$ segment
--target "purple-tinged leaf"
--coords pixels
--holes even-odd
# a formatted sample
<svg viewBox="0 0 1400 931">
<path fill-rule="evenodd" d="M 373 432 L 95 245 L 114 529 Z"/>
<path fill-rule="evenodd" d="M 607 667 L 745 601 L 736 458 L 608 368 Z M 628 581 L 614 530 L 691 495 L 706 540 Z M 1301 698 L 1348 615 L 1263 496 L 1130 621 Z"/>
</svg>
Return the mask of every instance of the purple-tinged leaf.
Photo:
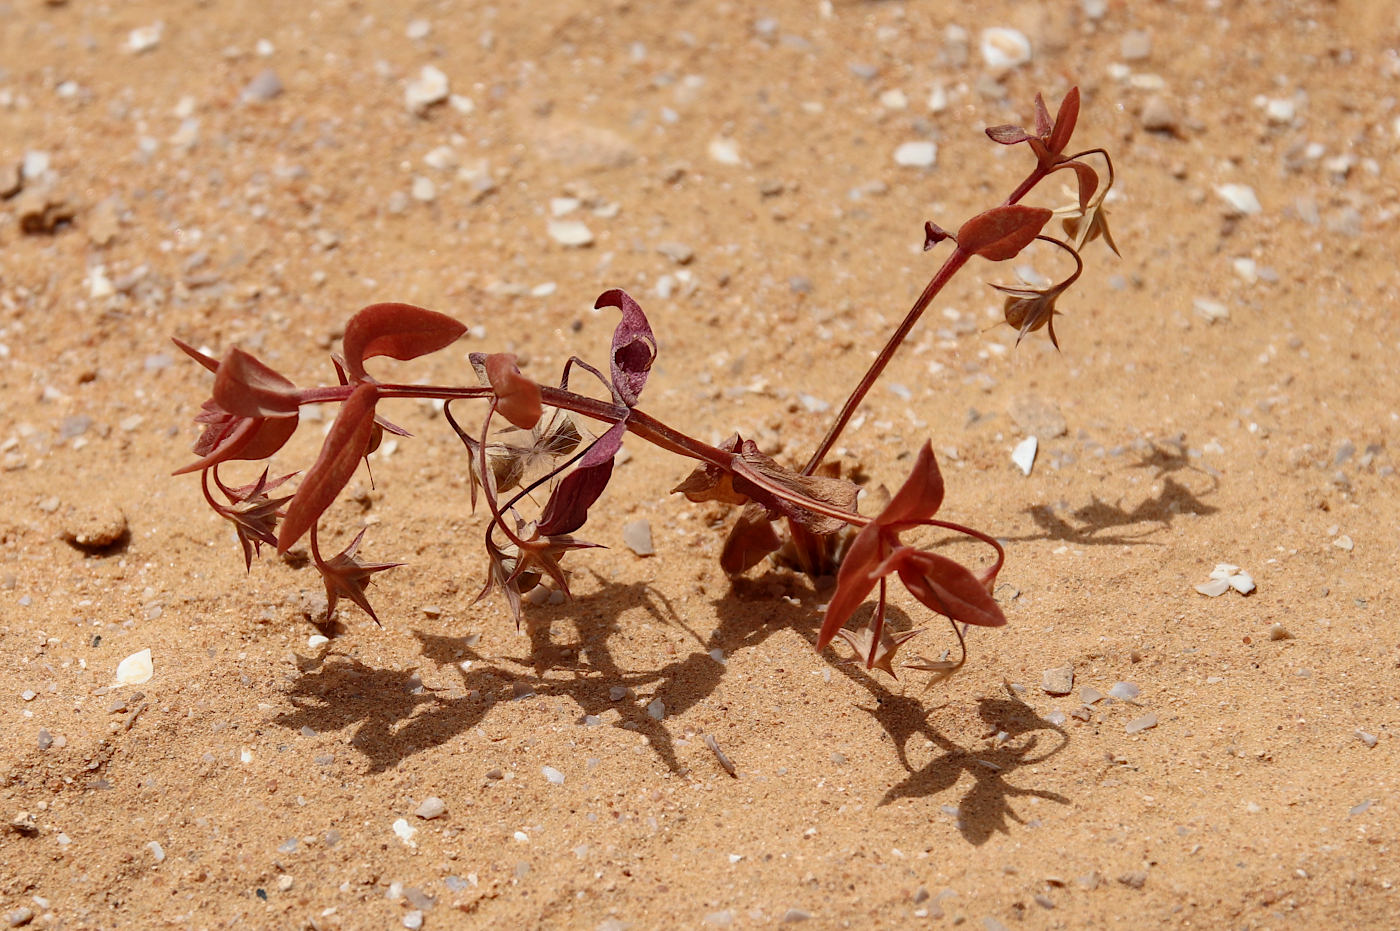
<svg viewBox="0 0 1400 931">
<path fill-rule="evenodd" d="M 298 392 L 292 382 L 250 354 L 238 348 L 231 348 L 218 365 L 212 398 L 221 408 L 236 416 L 249 417 L 283 417 L 296 414 L 299 408 Z"/>
<path fill-rule="evenodd" d="M 346 366 L 353 380 L 362 381 L 367 378 L 363 362 L 371 357 L 386 356 L 403 362 L 440 350 L 451 344 L 466 331 L 466 326 L 450 316 L 409 304 L 388 302 L 370 305 L 357 312 L 347 324 L 343 344 Z"/>
<path fill-rule="evenodd" d="M 646 317 L 639 305 L 624 290 L 612 289 L 601 294 L 595 303 L 595 308 L 610 306 L 618 308 L 623 315 L 613 334 L 611 348 L 611 375 L 615 389 L 626 406 L 635 407 L 657 353 L 657 344 Z"/>
<path fill-rule="evenodd" d="M 1037 93 L 1034 103 L 1034 112 L 1036 131 L 1035 135 L 1046 140 L 1051 134 L 1054 128 L 1042 95 Z"/>
<path fill-rule="evenodd" d="M 1050 209 L 1017 204 L 996 207 L 977 215 L 963 224 L 957 234 L 958 248 L 994 261 L 1003 261 L 1014 257 L 1037 236 L 1053 214 Z"/>
<path fill-rule="evenodd" d="M 876 520 L 883 525 L 928 519 L 938 512 L 943 499 L 944 487 L 939 468 L 930 443 L 926 440 L 921 449 L 909 476 Z"/>
<path fill-rule="evenodd" d="M 943 241 L 952 237 L 952 234 L 930 221 L 925 223 L 925 240 L 923 246 L 923 251 L 928 251 Z"/>
<path fill-rule="evenodd" d="M 557 486 L 543 509 L 538 525 L 538 533 L 542 536 L 557 536 L 571 534 L 581 528 L 587 520 L 588 511 L 605 489 L 612 474 L 615 454 L 621 446 L 626 430 L 626 421 L 615 424 L 594 442 L 578 461 L 574 468 Z"/>
<path fill-rule="evenodd" d="M 900 547 L 880 566 L 873 570 L 881 576 L 895 570 L 908 591 L 926 607 L 955 621 L 979 626 L 996 627 L 1005 625 L 1006 619 L 999 606 L 977 574 L 947 557 L 909 547 Z"/>
<path fill-rule="evenodd" d="M 993 141 L 1003 145 L 1012 145 L 1024 142 L 1032 137 L 1022 127 L 1009 124 L 1000 125 L 986 128 L 985 133 Z"/>
<path fill-rule="evenodd" d="M 311 528 L 335 500 L 353 475 L 368 446 L 374 422 L 374 412 L 379 390 L 373 383 L 363 383 L 355 388 L 343 404 L 326 438 L 316 461 L 306 474 L 289 507 L 278 537 L 278 552 L 284 553 Z"/>
</svg>

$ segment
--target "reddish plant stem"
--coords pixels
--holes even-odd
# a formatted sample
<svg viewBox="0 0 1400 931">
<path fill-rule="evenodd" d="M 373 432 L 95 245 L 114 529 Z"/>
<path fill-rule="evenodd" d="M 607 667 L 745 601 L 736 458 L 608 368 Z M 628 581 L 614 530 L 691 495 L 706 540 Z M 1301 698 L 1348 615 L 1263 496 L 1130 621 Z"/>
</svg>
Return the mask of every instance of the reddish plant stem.
<svg viewBox="0 0 1400 931">
<path fill-rule="evenodd" d="M 802 471 L 805 476 L 813 474 L 842 433 L 857 409 L 889 363 L 900 346 L 940 291 L 973 255 L 957 247 L 929 282 L 847 399 L 840 412 Z M 1048 175 L 1050 171 L 1038 166 L 1021 182 L 1003 204 L 1008 205 L 1017 203 Z"/>
</svg>

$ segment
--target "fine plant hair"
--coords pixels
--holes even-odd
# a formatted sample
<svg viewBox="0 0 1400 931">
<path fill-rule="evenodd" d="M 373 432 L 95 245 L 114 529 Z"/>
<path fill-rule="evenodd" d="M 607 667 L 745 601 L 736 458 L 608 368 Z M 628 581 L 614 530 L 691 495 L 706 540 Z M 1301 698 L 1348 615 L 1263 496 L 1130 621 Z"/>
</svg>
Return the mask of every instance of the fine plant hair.
<svg viewBox="0 0 1400 931">
<path fill-rule="evenodd" d="M 916 669 L 946 678 L 965 662 L 967 627 L 1000 627 L 1006 620 L 992 593 L 1005 556 L 1001 543 L 983 531 L 937 518 L 945 488 L 930 442 L 924 441 L 904 482 L 873 516 L 857 512 L 858 486 L 826 458 L 864 398 L 936 296 L 973 256 L 1005 263 L 1039 240 L 1067 254 L 1073 273 L 1046 288 L 1001 286 L 1005 322 L 1023 337 L 1043 329 L 1057 349 L 1056 301 L 1080 277 L 1084 244 L 1100 237 L 1116 253 L 1102 204 L 1114 178 L 1108 152 L 1097 148 L 1066 154 L 1080 110 L 1078 87 L 1066 93 L 1053 120 L 1040 95 L 1035 98 L 1033 130 L 1006 124 L 985 130 L 995 144 L 1027 146 L 1035 164 L 1003 203 L 975 215 L 953 233 L 929 221 L 924 227 L 926 251 L 951 245 L 951 251 L 848 396 L 820 443 L 802 465 L 779 463 L 737 434 L 714 446 L 646 413 L 638 404 L 657 354 L 657 342 L 642 307 L 622 289 L 607 290 L 594 305 L 619 312 L 606 367 L 570 357 L 557 386 L 538 383 L 521 373 L 511 353 L 470 353 L 474 385 L 417 385 L 382 381 L 365 369 L 371 359 L 409 360 L 445 349 L 467 330 L 446 314 L 403 303 L 374 303 L 351 316 L 339 355 L 332 355 L 336 383 L 304 388 L 236 346 L 217 360 L 177 338 L 175 344 L 214 375 L 214 388 L 195 420 L 204 427 L 194 446 L 195 460 L 175 473 L 199 473 L 205 501 L 234 527 L 248 569 L 265 544 L 283 554 L 305 537 L 327 593 L 327 622 L 343 597 L 379 622 L 366 594 L 373 577 L 401 563 L 364 561 L 359 554 L 366 529 L 334 556 L 322 555 L 320 521 L 385 434 L 408 435 L 380 412 L 399 399 L 440 399 L 444 418 L 462 444 L 473 509 L 485 504 L 486 581 L 478 598 L 499 592 L 520 627 L 523 595 L 544 583 L 569 596 L 565 556 L 596 546 L 577 536 L 612 476 L 617 453 L 628 434 L 695 463 L 674 490 L 693 502 L 718 502 L 738 508 L 721 550 L 720 565 L 733 578 L 772 558 L 812 576 L 836 576 L 816 640 L 818 651 L 840 636 L 867 670 Z M 283 491 L 298 472 L 273 476 L 269 465 L 249 484 L 230 485 L 219 472 L 231 461 L 269 461 L 299 429 L 301 408 L 317 404 L 339 405 L 319 453 L 291 491 Z M 899 649 L 923 629 L 894 632 L 885 627 L 888 587 L 895 577 L 916 601 L 951 622 L 961 656 L 895 664 Z M 972 568 L 906 539 L 925 527 L 973 539 L 988 548 L 986 564 Z M 1073 176 L 1078 197 L 1057 209 L 1021 203 L 1048 177 L 1063 170 Z M 570 389 L 571 377 L 599 382 L 609 399 L 603 401 Z M 874 593 L 874 611 L 856 627 L 845 626 Z M 1044 232 L 1053 219 L 1060 223 L 1058 236 Z"/>
</svg>

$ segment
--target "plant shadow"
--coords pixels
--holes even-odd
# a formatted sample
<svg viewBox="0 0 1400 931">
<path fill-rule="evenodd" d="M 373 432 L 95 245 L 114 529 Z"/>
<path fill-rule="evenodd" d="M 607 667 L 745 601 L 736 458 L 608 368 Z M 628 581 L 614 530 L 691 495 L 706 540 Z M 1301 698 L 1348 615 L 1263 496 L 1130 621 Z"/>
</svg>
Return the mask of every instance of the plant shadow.
<svg viewBox="0 0 1400 931">
<path fill-rule="evenodd" d="M 687 627 L 670 602 L 645 582 L 612 583 L 595 576 L 598 587 L 584 599 L 541 611 L 526 624 L 523 655 L 486 657 L 475 650 L 476 636 L 452 637 L 414 630 L 424 661 L 459 674 L 466 696 L 446 696 L 423 685 L 414 667 L 399 671 L 372 668 L 353 657 L 330 651 L 318 658 L 298 658 L 300 674 L 286 694 L 294 709 L 274 717 L 273 722 L 295 731 L 307 726 L 319 732 L 355 728 L 349 743 L 368 760 L 370 775 L 392 769 L 410 756 L 431 749 L 484 722 L 497 702 L 559 697 L 579 708 L 579 724 L 619 727 L 642 735 L 659 761 L 674 773 L 686 772 L 664 718 L 679 715 L 706 699 L 720 684 L 728 666 L 710 652 L 717 649 L 727 658 L 758 647 L 776 633 L 791 631 L 815 643 L 818 593 L 795 575 L 771 571 L 762 577 L 734 579 L 730 590 L 713 602 L 719 624 L 704 637 Z M 1009 802 L 1012 797 L 1031 795 L 1066 803 L 1055 793 L 1012 786 L 1006 779 L 1019 766 L 1039 762 L 1063 748 L 1068 736 L 1016 698 L 978 699 L 978 715 L 1007 740 L 984 752 L 964 748 L 928 723 L 929 708 L 918 698 L 893 692 L 855 661 L 834 666 L 873 697 L 875 706 L 862 708 L 885 729 L 908 776 L 887 791 L 880 805 L 902 798 L 934 796 L 951 790 L 966 772 L 975 782 L 958 806 L 960 831 L 970 843 L 979 844 L 1018 819 Z M 688 630 L 696 649 L 658 668 L 631 671 L 618 661 L 609 643 L 623 633 L 619 620 L 624 607 L 643 605 L 654 621 Z M 943 755 L 916 769 L 908 757 L 908 742 L 921 734 Z M 1039 730 L 1057 733 L 1061 741 L 1048 751 L 1037 753 Z M 893 629 L 909 629 L 909 616 L 892 606 L 886 617 Z M 556 619 L 571 618 L 577 639 L 561 640 Z M 635 698 L 639 690 L 653 696 L 649 705 Z"/>
<path fill-rule="evenodd" d="M 1137 545 L 1152 544 L 1148 537 L 1169 529 L 1173 520 L 1183 514 L 1206 516 L 1216 513 L 1218 509 L 1201 499 L 1217 490 L 1218 480 L 1207 474 L 1212 483 L 1210 488 L 1198 493 L 1169 474 L 1161 473 L 1162 488 L 1157 495 L 1146 498 L 1130 508 L 1120 503 L 1110 503 L 1092 495 L 1089 503 L 1070 512 L 1067 519 L 1061 516 L 1057 508 L 1047 505 L 1032 506 L 1025 511 L 1039 529 L 1038 533 L 1002 538 L 1008 542 L 1051 540 L 1082 545 Z M 1137 466 L 1164 468 L 1156 457 L 1145 460 Z M 1166 473 L 1191 466 L 1170 460 Z M 1126 529 L 1146 524 L 1146 529 L 1129 533 Z"/>
</svg>

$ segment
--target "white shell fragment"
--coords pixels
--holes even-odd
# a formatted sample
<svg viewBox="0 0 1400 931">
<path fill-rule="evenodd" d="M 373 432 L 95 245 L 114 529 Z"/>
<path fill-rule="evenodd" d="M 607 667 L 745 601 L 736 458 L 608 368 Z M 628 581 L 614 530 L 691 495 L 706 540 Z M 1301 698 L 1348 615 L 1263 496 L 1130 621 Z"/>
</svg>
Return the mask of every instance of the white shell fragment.
<svg viewBox="0 0 1400 931">
<path fill-rule="evenodd" d="M 1209 597 L 1217 597 L 1232 588 L 1242 595 L 1247 595 L 1253 592 L 1256 587 L 1252 576 L 1238 566 L 1223 563 L 1216 565 L 1210 574 L 1210 581 L 1196 586 L 1197 591 Z"/>
<path fill-rule="evenodd" d="M 565 781 L 565 775 L 560 771 L 550 766 L 542 766 L 541 771 L 548 782 L 554 785 L 563 785 Z"/>
<path fill-rule="evenodd" d="M 1134 734 L 1144 730 L 1156 727 L 1158 723 L 1158 717 L 1156 713 L 1149 713 L 1128 723 L 1125 727 L 1126 734 Z"/>
<path fill-rule="evenodd" d="M 1240 184 L 1224 184 L 1216 187 L 1216 192 L 1229 206 L 1234 213 L 1240 215 L 1249 215 L 1261 213 L 1263 208 L 1251 186 Z"/>
<path fill-rule="evenodd" d="M 392 827 L 394 833 L 402 842 L 411 846 L 416 846 L 413 837 L 417 833 L 417 829 L 409 824 L 407 820 L 403 818 L 399 818 L 394 821 Z"/>
<path fill-rule="evenodd" d="M 548 223 L 548 232 L 551 238 L 562 245 L 573 247 L 583 247 L 593 244 L 593 234 L 586 224 L 577 220 L 565 220 L 551 219 Z"/>
<path fill-rule="evenodd" d="M 742 161 L 738 146 L 734 140 L 723 137 L 718 137 L 709 142 L 708 153 L 711 159 L 721 164 L 730 165 L 739 165 Z"/>
<path fill-rule="evenodd" d="M 164 25 L 162 21 L 151 25 L 133 29 L 128 33 L 126 48 L 131 54 L 137 54 L 151 50 L 159 44 L 163 33 Z"/>
<path fill-rule="evenodd" d="M 118 664 L 116 672 L 116 685 L 140 685 L 149 682 L 153 676 L 153 664 L 151 650 L 147 648 L 125 658 Z"/>
<path fill-rule="evenodd" d="M 929 141 L 909 141 L 898 146 L 894 153 L 894 160 L 899 165 L 907 167 L 930 167 L 934 165 L 937 157 L 937 148 L 936 143 Z"/>
<path fill-rule="evenodd" d="M 448 99 L 450 92 L 448 77 L 440 70 L 430 64 L 422 68 L 418 77 L 408 82 L 405 88 L 405 104 L 408 110 L 417 115 L 424 115 L 429 108 Z"/>
<path fill-rule="evenodd" d="M 1038 441 L 1036 436 L 1029 436 L 1016 445 L 1012 453 L 1012 461 L 1026 476 L 1030 476 L 1038 449 Z"/>
<path fill-rule="evenodd" d="M 985 63 L 994 74 L 1000 74 L 1031 61 L 1031 44 L 1025 34 L 1017 30 L 1004 27 L 992 27 L 982 31 L 980 39 L 980 52 Z"/>
</svg>

